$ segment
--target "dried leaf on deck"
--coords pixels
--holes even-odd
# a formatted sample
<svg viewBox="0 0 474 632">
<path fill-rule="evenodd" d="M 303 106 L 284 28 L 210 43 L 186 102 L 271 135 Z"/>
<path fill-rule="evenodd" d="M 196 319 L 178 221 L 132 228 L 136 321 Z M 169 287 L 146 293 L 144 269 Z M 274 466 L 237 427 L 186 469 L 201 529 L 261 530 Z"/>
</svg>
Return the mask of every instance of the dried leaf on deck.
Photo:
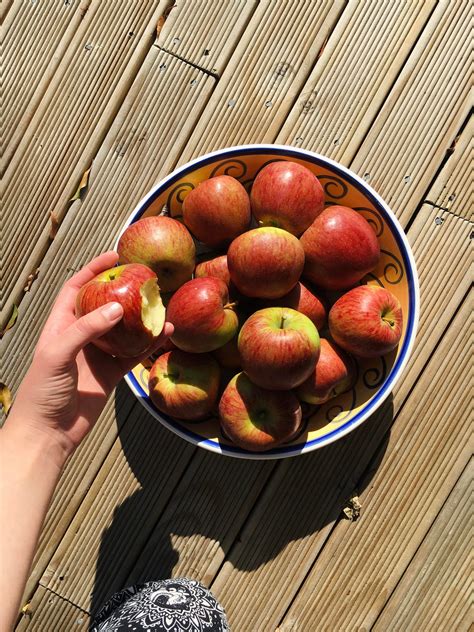
<svg viewBox="0 0 474 632">
<path fill-rule="evenodd" d="M 82 177 L 77 190 L 73 197 L 69 201 L 74 201 L 81 198 L 81 195 L 87 187 L 88 186 L 89 176 L 91 169 L 91 167 L 85 171 Z"/>
<path fill-rule="evenodd" d="M 6 325 L 0 334 L 0 338 L 10 329 L 14 326 L 18 317 L 18 308 L 15 304 L 12 309 L 12 313 Z"/>
<path fill-rule="evenodd" d="M 347 504 L 343 509 L 343 513 L 346 519 L 351 521 L 355 521 L 359 518 L 360 514 L 361 505 L 357 494 L 355 492 L 350 498 Z"/>
<path fill-rule="evenodd" d="M 3 408 L 4 414 L 7 415 L 11 406 L 12 402 L 12 396 L 10 390 L 4 383 L 0 382 L 0 404 Z"/>
<path fill-rule="evenodd" d="M 30 291 L 32 285 L 38 276 L 39 272 L 39 268 L 36 268 L 34 272 L 31 273 L 28 277 L 24 288 L 23 288 L 25 293 L 26 292 Z"/>
<path fill-rule="evenodd" d="M 54 239 L 58 231 L 59 227 L 59 221 L 54 211 L 50 211 L 50 220 L 51 224 L 49 236 L 50 240 Z"/>
</svg>

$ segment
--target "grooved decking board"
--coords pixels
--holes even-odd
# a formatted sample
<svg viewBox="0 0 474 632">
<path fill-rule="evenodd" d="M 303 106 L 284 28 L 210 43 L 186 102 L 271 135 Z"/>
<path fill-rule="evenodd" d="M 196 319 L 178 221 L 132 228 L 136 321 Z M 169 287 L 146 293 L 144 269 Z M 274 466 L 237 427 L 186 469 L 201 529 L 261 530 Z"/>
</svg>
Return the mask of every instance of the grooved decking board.
<svg viewBox="0 0 474 632">
<path fill-rule="evenodd" d="M 454 630 L 458 632 L 467 632 L 471 623 L 471 589 L 470 572 L 472 564 L 471 548 L 472 544 L 472 483 L 473 469 L 471 461 L 461 476 L 401 580 L 373 628 L 374 632 L 416 632 L 430 629 L 433 625 L 439 630 Z"/>
<path fill-rule="evenodd" d="M 334 26 L 345 4 L 342 0 L 328 0 L 301 2 L 262 0 L 253 15 L 234 54 L 231 58 L 220 81 L 180 159 L 181 164 L 192 157 L 220 147 L 243 143 L 272 141 L 311 69 L 325 38 Z"/>
<path fill-rule="evenodd" d="M 83 611 L 73 604 L 67 601 L 45 588 L 40 586 L 35 593 L 28 607 L 27 613 L 22 616 L 16 628 L 16 632 L 87 632 L 90 620 L 88 614 Z"/>
<path fill-rule="evenodd" d="M 236 459 L 223 458 L 199 449 L 186 473 L 173 495 L 173 499 L 162 516 L 156 516 L 157 523 L 140 556 L 135 562 L 127 584 L 174 576 L 188 576 L 199 580 L 206 585 L 210 584 L 243 523 L 274 468 L 275 463 L 250 461 L 246 462 Z"/>
<path fill-rule="evenodd" d="M 474 120 L 472 115 L 467 125 L 455 143 L 452 156 L 448 161 L 437 179 L 435 184 L 429 192 L 426 199 L 430 203 L 438 205 L 440 209 L 440 217 L 444 219 L 445 210 L 471 221 L 474 219 L 473 210 L 472 172 L 474 161 L 473 148 Z"/>
<path fill-rule="evenodd" d="M 306 148 L 325 155 L 345 164 L 349 164 L 368 130 L 435 5 L 434 1 L 410 0 L 390 2 L 350 0 L 328 41 L 321 56 L 277 138 L 277 142 Z"/>
<path fill-rule="evenodd" d="M 441 0 L 424 30 L 375 122 L 372 126 L 354 160 L 350 166 L 368 181 L 392 208 L 404 226 L 408 222 L 421 198 L 436 174 L 436 170 L 467 116 L 471 107 L 470 90 L 470 59 L 471 5 L 469 0 Z"/>
<path fill-rule="evenodd" d="M 116 439 L 118 431 L 136 404 L 136 400 L 125 384 L 121 384 L 105 408 L 94 428 L 74 454 L 63 471 L 44 522 L 39 542 L 25 591 L 25 600 L 30 596 L 43 573 L 57 546 L 96 475 Z"/>
<path fill-rule="evenodd" d="M 130 416 L 93 483 L 41 579 L 41 583 L 85 610 L 96 612 L 107 598 L 117 590 L 123 588 L 132 561 L 137 556 L 154 524 L 154 512 L 163 509 L 194 452 L 195 448 L 164 428 L 140 406 L 137 415 Z"/>
<path fill-rule="evenodd" d="M 177 0 L 167 19 L 159 35 L 158 44 L 167 51 L 213 74 L 221 74 L 233 50 L 235 41 L 240 37 L 257 4 L 257 0 L 231 0 L 215 2 L 215 0 L 203 0 L 189 2 L 188 0 Z"/>
<path fill-rule="evenodd" d="M 71 2 L 15 2 L 2 25 L 2 106 L 1 129 L 2 155 L 2 172 L 8 162 L 45 90 L 87 8 L 89 1 L 71 0 Z"/>
<path fill-rule="evenodd" d="M 470 400 L 469 355 L 464 352 L 473 343 L 472 300 L 466 299 L 422 375 L 408 401 L 410 405 L 403 408 L 394 426 L 387 451 L 368 488 L 360 497 L 362 507 L 360 519 L 356 522 L 343 521 L 339 522 L 284 619 L 282 630 L 307 630 L 316 622 L 320 629 L 350 630 L 371 628 L 390 596 L 470 457 L 469 413 L 473 411 Z M 226 587 L 216 593 L 223 599 Z"/>
<path fill-rule="evenodd" d="M 134 78 L 138 68 L 152 42 L 161 8 L 167 5 L 165 1 L 153 0 L 149 2 L 133 3 L 95 2 L 90 5 L 72 41 L 68 47 L 50 85 L 6 171 L 2 185 L 2 204 L 4 211 L 2 267 L 2 294 L 0 306 L 3 310 L 8 300 L 17 301 L 20 296 L 25 280 L 37 265 L 47 247 L 50 228 L 50 212 L 54 212 L 61 221 L 69 199 L 74 194 L 83 173 L 88 167 L 109 124 Z"/>
</svg>

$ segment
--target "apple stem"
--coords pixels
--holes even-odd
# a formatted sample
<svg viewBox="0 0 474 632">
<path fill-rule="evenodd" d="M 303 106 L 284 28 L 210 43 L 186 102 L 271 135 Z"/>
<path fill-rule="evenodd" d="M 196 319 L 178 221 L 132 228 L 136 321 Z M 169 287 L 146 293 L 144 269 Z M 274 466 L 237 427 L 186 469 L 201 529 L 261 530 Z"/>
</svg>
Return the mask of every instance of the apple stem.
<svg viewBox="0 0 474 632">
<path fill-rule="evenodd" d="M 393 320 L 385 318 L 382 318 L 383 321 L 387 323 L 392 327 L 396 326 L 395 325 L 395 322 Z"/>
<path fill-rule="evenodd" d="M 225 306 L 224 304 L 224 309 L 232 309 L 238 305 L 238 301 L 233 301 L 235 302 L 227 303 Z"/>
</svg>

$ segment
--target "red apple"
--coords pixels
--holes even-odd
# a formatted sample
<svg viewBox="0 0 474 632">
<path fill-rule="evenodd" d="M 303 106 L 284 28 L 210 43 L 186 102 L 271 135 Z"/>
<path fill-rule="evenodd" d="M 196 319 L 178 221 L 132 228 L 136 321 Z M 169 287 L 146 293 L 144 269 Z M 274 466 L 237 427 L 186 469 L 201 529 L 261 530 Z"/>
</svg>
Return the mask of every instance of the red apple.
<svg viewBox="0 0 474 632">
<path fill-rule="evenodd" d="M 241 362 L 240 354 L 238 350 L 238 336 L 236 335 L 224 345 L 213 352 L 221 367 L 232 370 L 236 369 L 240 371 L 242 367 Z"/>
<path fill-rule="evenodd" d="M 298 387 L 296 392 L 299 399 L 304 402 L 311 404 L 322 404 L 343 392 L 351 385 L 354 375 L 354 368 L 352 359 L 334 344 L 326 339 L 321 339 L 320 355 L 315 367 L 309 378 Z"/>
<path fill-rule="evenodd" d="M 241 183 L 233 177 L 226 175 L 212 177 L 202 182 L 185 197 L 182 208 L 184 223 L 199 241 L 211 247 L 218 247 L 226 245 L 236 237 L 248 229 L 251 217 L 249 196 Z"/>
<path fill-rule="evenodd" d="M 192 238 L 185 226 L 176 220 L 165 216 L 154 216 L 141 219 L 129 226 L 121 236 L 117 247 L 120 263 L 141 263 L 150 267 L 157 275 L 160 288 L 162 292 L 173 292 L 184 283 L 191 279 L 195 263 L 195 246 Z"/>
<path fill-rule="evenodd" d="M 178 348 L 185 351 L 198 353 L 212 351 L 222 346 L 234 336 L 238 329 L 238 318 L 229 299 L 228 288 L 222 280 L 212 277 L 204 277 L 191 280 L 178 289 L 169 302 L 167 310 L 167 318 L 174 326 L 174 332 L 171 339 Z"/>
<path fill-rule="evenodd" d="M 302 421 L 301 408 L 297 398 L 291 391 L 273 391 L 261 388 L 253 383 L 245 373 L 238 373 L 228 384 L 221 398 L 219 405 L 219 413 L 223 434 L 241 448 L 252 451 L 264 451 L 275 447 L 289 440 L 296 435 Z"/>
<path fill-rule="evenodd" d="M 314 292 L 309 290 L 309 288 L 299 281 L 296 286 L 286 295 L 278 299 L 265 301 L 265 306 L 276 306 L 289 307 L 298 311 L 307 316 L 315 325 L 319 331 L 325 326 L 326 320 L 326 309 L 323 302 Z"/>
<path fill-rule="evenodd" d="M 109 302 L 119 302 L 124 310 L 123 318 L 105 335 L 94 341 L 95 345 L 109 354 L 120 357 L 133 357 L 141 355 L 153 348 L 165 322 L 165 310 L 162 303 L 155 273 L 143 264 L 129 264 L 112 268 L 101 273 L 81 288 L 76 299 L 76 314 L 78 318 Z"/>
<path fill-rule="evenodd" d="M 210 354 L 193 354 L 175 350 L 161 355 L 155 362 L 149 373 L 149 392 L 151 400 L 160 411 L 170 416 L 185 420 L 200 420 L 211 412 L 217 401 L 219 387 L 220 369 L 215 359 Z"/>
<path fill-rule="evenodd" d="M 329 312 L 329 329 L 334 340 L 345 350 L 358 356 L 367 358 L 381 356 L 393 350 L 398 344 L 401 337 L 403 320 L 401 307 L 397 298 L 387 289 L 374 285 L 362 285 L 351 290 L 338 299 Z"/>
<path fill-rule="evenodd" d="M 322 211 L 324 207 L 324 191 L 319 181 L 311 171 L 300 164 L 288 161 L 278 161 L 267 165 L 258 173 L 252 186 L 250 198 L 253 213 L 260 225 L 275 226 L 283 229 L 297 236 L 302 234 Z"/>
<path fill-rule="evenodd" d="M 312 373 L 319 355 L 319 336 L 316 328 L 308 317 L 290 308 L 275 307 L 259 310 L 247 319 L 239 333 L 238 346 L 243 369 L 254 383 L 264 388 L 275 390 L 289 390 L 299 385 Z"/>
<path fill-rule="evenodd" d="M 208 276 L 219 278 L 225 282 L 228 287 L 230 283 L 230 276 L 227 263 L 227 255 L 224 255 L 216 257 L 200 262 L 196 266 L 194 274 L 195 278 L 210 277 Z"/>
<path fill-rule="evenodd" d="M 251 230 L 236 238 L 231 244 L 228 251 L 227 259 L 231 280 L 239 291 L 246 296 L 272 299 L 281 297 L 288 293 L 297 283 L 302 272 L 304 264 L 304 251 L 298 239 L 293 235 L 281 229 L 272 227 L 266 227 Z"/>
<path fill-rule="evenodd" d="M 334 290 L 347 288 L 355 284 L 365 275 L 376 267 L 380 257 L 380 249 L 378 241 L 373 229 L 364 217 L 352 209 L 342 206 L 330 206 L 319 215 L 301 237 L 300 241 L 303 246 L 305 254 L 304 276 L 317 285 L 324 288 Z"/>
</svg>

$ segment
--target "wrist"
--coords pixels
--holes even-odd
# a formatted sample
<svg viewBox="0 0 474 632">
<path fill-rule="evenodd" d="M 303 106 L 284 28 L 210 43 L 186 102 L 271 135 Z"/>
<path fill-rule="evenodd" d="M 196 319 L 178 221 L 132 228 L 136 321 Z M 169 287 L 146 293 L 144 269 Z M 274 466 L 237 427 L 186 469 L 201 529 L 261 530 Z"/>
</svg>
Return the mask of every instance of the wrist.
<svg viewBox="0 0 474 632">
<path fill-rule="evenodd" d="M 7 449 L 11 450 L 17 455 L 29 457 L 36 463 L 41 464 L 41 467 L 48 467 L 52 469 L 57 470 L 58 474 L 61 472 L 70 454 L 70 450 L 53 429 L 46 427 L 42 427 L 31 420 L 27 419 L 15 414 L 13 410 L 6 421 L 4 426 L 1 431 L 2 441 L 5 442 Z"/>
</svg>

